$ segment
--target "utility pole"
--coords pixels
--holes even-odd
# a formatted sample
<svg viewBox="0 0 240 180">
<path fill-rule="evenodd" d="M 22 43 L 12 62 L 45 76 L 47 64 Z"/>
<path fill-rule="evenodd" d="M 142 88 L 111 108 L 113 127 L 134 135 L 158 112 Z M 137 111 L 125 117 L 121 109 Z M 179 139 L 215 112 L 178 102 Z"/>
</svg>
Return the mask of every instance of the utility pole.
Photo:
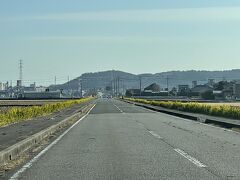
<svg viewBox="0 0 240 180">
<path fill-rule="evenodd" d="M 71 98 L 72 98 L 72 95 L 70 89 L 70 77 L 68 75 L 68 92 Z"/>
<path fill-rule="evenodd" d="M 122 93 L 124 97 L 125 93 L 125 89 L 124 80 L 122 80 L 122 87 L 123 93 Z"/>
<path fill-rule="evenodd" d="M 54 83 L 56 87 L 57 81 L 57 77 L 55 76 Z"/>
<path fill-rule="evenodd" d="M 120 86 L 119 81 L 119 77 L 117 77 L 117 96 L 119 96 L 120 90 L 119 84 Z"/>
<path fill-rule="evenodd" d="M 116 76 L 115 80 L 116 86 L 116 97 L 118 93 L 118 83 L 117 85 L 118 80 Z"/>
<path fill-rule="evenodd" d="M 115 96 L 115 76 L 113 79 L 113 96 Z"/>
<path fill-rule="evenodd" d="M 117 96 L 118 91 L 117 87 L 118 89 L 117 84 L 117 76 L 115 79 L 115 96 Z"/>
<path fill-rule="evenodd" d="M 81 79 L 80 81 L 80 89 L 81 87 L 80 91 L 81 93 L 80 94 L 83 99 L 83 83 Z"/>
<path fill-rule="evenodd" d="M 68 75 L 68 91 L 70 88 L 70 77 Z"/>
<path fill-rule="evenodd" d="M 169 93 L 169 76 L 167 74 L 167 79 L 166 77 L 167 83 L 167 90 Z"/>
<path fill-rule="evenodd" d="M 23 60 L 19 60 L 19 78 L 20 84 L 19 84 L 21 88 L 23 85 L 23 81 L 22 83 L 23 79 Z"/>
<path fill-rule="evenodd" d="M 114 96 L 114 70 L 112 70 L 111 75 L 111 86 L 112 96 Z"/>
<path fill-rule="evenodd" d="M 112 75 L 113 89 L 113 95 L 115 98 L 116 90 L 116 83 L 115 72 L 116 71 L 112 70 Z"/>
<path fill-rule="evenodd" d="M 77 79 L 79 80 L 78 85 L 78 91 L 81 93 L 79 93 L 81 98 L 82 96 L 83 98 L 82 93 L 82 79 Z"/>
<path fill-rule="evenodd" d="M 140 95 L 141 97 L 142 84 L 142 77 L 140 75 L 139 79 L 140 83 Z"/>
<path fill-rule="evenodd" d="M 114 94 L 116 97 L 117 91 L 117 80 L 115 76 L 114 81 Z"/>
</svg>

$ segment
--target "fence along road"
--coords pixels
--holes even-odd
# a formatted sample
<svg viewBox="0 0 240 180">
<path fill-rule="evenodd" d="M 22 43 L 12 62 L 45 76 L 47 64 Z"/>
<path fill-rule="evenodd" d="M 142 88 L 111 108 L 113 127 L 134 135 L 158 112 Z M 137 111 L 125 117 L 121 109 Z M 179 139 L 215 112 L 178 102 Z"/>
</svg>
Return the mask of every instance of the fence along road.
<svg viewBox="0 0 240 180">
<path fill-rule="evenodd" d="M 20 170 L 12 179 L 25 179 L 29 180 L 48 179 L 115 179 L 176 179 L 180 180 L 195 179 L 239 179 L 240 175 L 240 163 L 239 159 L 240 143 L 239 133 L 228 131 L 224 129 L 205 125 L 200 123 L 152 111 L 116 100 L 100 99 L 90 113 L 70 130 L 56 143 L 49 148 L 44 150 L 44 154 L 31 164 L 29 168 Z"/>
</svg>

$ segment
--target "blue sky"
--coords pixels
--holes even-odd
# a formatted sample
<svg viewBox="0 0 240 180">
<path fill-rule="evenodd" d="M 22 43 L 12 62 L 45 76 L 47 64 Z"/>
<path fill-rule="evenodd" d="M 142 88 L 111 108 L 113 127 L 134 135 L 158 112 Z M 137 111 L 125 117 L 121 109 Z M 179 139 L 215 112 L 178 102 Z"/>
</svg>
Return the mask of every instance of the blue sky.
<svg viewBox="0 0 240 180">
<path fill-rule="evenodd" d="M 68 76 L 74 78 L 85 72 L 92 72 L 112 69 L 116 69 L 136 73 L 153 73 L 171 70 L 187 70 L 191 69 L 202 70 L 219 70 L 240 68 L 240 0 L 203 0 L 199 1 L 189 0 L 92 0 L 43 0 L 39 1 L 27 0 L 0 0 L 0 64 L 1 68 L 0 75 L 0 81 L 11 80 L 15 81 L 18 77 L 18 59 L 24 59 L 24 78 L 26 83 L 34 82 L 48 84 L 54 82 L 54 76 L 58 77 L 58 84 L 66 81 Z"/>
</svg>

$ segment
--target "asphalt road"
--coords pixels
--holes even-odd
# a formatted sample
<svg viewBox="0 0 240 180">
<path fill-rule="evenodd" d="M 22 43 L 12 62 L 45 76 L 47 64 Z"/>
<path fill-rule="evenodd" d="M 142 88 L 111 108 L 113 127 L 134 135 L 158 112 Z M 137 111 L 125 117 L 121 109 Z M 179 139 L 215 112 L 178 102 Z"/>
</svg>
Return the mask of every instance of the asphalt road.
<svg viewBox="0 0 240 180">
<path fill-rule="evenodd" d="M 85 180 L 98 179 L 109 180 L 122 179 L 120 180 L 158 179 L 195 180 L 202 179 L 206 180 L 217 179 L 240 179 L 240 134 L 238 133 L 188 120 L 154 112 L 119 101 L 118 100 L 98 100 L 96 105 L 88 115 L 67 133 L 54 145 L 44 151 L 41 156 L 37 157 L 31 162 L 27 164 L 15 174 L 16 179 L 39 180 L 74 180 L 78 179 Z"/>
</svg>

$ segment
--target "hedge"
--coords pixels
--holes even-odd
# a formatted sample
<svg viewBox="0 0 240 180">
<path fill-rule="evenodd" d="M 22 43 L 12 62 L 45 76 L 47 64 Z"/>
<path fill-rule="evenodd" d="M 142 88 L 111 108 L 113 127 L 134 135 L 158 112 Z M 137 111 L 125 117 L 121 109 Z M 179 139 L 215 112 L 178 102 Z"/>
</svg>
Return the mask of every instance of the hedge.
<svg viewBox="0 0 240 180">
<path fill-rule="evenodd" d="M 230 118 L 235 119 L 240 119 L 240 108 L 227 105 L 215 105 L 213 106 L 199 103 L 193 102 L 188 102 L 168 101 L 162 101 L 150 100 L 138 99 L 130 98 L 126 98 L 126 100 L 128 100 L 141 103 L 148 104 L 156 106 L 164 107 L 165 108 L 177 110 L 187 112 L 197 113 L 215 116 Z"/>
</svg>

